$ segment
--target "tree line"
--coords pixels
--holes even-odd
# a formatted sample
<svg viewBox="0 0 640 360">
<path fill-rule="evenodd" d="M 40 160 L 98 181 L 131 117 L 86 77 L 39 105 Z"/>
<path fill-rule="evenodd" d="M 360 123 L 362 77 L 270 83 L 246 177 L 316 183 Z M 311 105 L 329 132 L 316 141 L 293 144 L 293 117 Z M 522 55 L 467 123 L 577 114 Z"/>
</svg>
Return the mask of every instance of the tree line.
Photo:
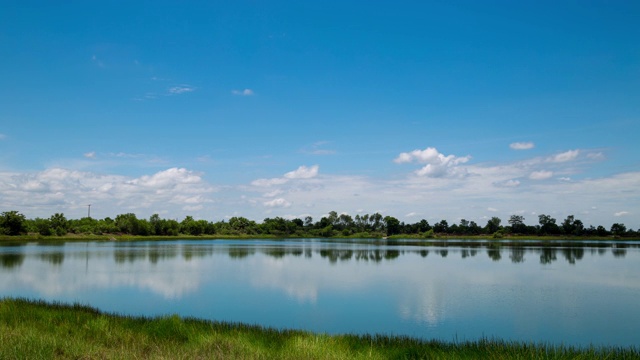
<svg viewBox="0 0 640 360">
<path fill-rule="evenodd" d="M 290 237 L 378 237 L 400 235 L 429 238 L 440 235 L 467 236 L 479 235 L 497 238 L 510 235 L 604 237 L 608 236 L 627 237 L 638 237 L 640 232 L 627 229 L 623 223 L 615 223 L 608 229 L 602 226 L 585 226 L 582 221 L 569 214 L 561 223 L 549 215 L 542 214 L 538 216 L 538 225 L 525 225 L 523 215 L 511 215 L 506 224 L 498 217 L 491 217 L 483 227 L 475 222 L 463 219 L 457 224 L 450 225 L 445 219 L 432 224 L 423 219 L 415 223 L 405 223 L 392 216 L 384 216 L 378 213 L 352 216 L 331 211 L 328 215 L 315 222 L 309 215 L 303 219 L 265 218 L 261 224 L 243 217 L 236 217 L 216 222 L 195 219 L 191 216 L 187 216 L 181 221 L 161 218 L 157 213 L 146 219 L 140 219 L 133 213 L 120 214 L 113 218 L 96 219 L 89 217 L 78 219 L 67 219 L 63 213 L 56 213 L 48 218 L 28 219 L 17 211 L 5 211 L 0 214 L 0 235 L 21 235 L 32 233 L 48 236 L 63 236 L 71 234 L 121 234 L 143 236 L 216 235 L 233 236 L 259 236 L 264 235 Z"/>
</svg>

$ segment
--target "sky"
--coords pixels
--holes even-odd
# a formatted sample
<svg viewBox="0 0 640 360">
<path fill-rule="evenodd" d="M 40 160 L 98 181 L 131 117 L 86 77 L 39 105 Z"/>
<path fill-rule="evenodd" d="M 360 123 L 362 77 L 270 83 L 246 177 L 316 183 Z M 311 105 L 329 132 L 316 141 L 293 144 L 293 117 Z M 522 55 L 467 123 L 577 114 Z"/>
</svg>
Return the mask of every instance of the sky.
<svg viewBox="0 0 640 360">
<path fill-rule="evenodd" d="M 153 214 L 181 220 L 187 215 L 216 222 L 239 215 L 257 221 L 274 217 L 319 219 L 331 211 L 350 215 L 380 213 L 409 223 L 470 220 L 482 226 L 494 215 L 506 222 L 511 215 L 522 215 L 528 225 L 536 225 L 540 214 L 550 215 L 560 222 L 570 214 L 590 225 L 640 227 L 640 3 L 631 1 L 212 1 L 1 1 L 0 17 L 0 211 L 18 210 L 30 219 L 62 212 L 69 218 L 84 218 L 91 203 L 91 217 L 103 218 L 131 212 L 144 219 Z"/>
</svg>

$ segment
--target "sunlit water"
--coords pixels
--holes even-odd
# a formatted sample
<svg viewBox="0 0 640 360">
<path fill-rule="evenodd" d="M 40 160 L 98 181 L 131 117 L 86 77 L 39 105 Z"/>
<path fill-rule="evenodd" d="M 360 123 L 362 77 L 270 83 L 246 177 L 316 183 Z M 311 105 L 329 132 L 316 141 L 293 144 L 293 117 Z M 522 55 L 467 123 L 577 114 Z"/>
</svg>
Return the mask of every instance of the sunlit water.
<svg viewBox="0 0 640 360">
<path fill-rule="evenodd" d="M 472 247 L 463 244 L 429 247 L 399 243 L 392 245 L 362 241 L 306 240 L 262 241 L 264 240 L 68 243 L 61 245 L 0 246 L 0 297 L 18 297 L 87 304 L 108 312 L 149 316 L 173 314 L 207 319 L 249 323 L 280 328 L 292 328 L 331 333 L 378 333 L 462 341 L 489 338 L 574 345 L 638 346 L 640 330 L 640 251 L 638 243 L 603 245 L 595 242 L 581 247 L 540 248 L 535 246 L 493 249 L 484 244 Z"/>
</svg>

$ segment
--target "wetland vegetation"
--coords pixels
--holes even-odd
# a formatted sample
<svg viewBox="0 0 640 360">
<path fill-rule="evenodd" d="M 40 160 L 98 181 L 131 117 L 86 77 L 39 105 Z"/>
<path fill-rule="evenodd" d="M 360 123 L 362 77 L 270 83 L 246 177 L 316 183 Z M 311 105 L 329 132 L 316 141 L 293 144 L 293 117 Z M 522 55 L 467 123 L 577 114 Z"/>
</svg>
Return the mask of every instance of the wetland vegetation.
<svg viewBox="0 0 640 360">
<path fill-rule="evenodd" d="M 537 359 L 623 359 L 640 358 L 640 351 L 635 348 L 613 347 L 591 347 L 583 348 L 542 344 L 510 342 L 488 339 L 473 341 L 449 342 L 417 339 L 403 336 L 369 335 L 328 335 L 296 330 L 276 329 L 238 323 L 206 321 L 174 315 L 154 318 L 123 316 L 105 313 L 93 308 L 85 306 L 16 299 L 1 299 L 0 304 L 0 358 L 58 358 L 65 359 L 88 358 L 123 359 L 144 358 L 173 359 L 222 358 L 263 359 L 414 359 L 421 358 L 444 359 L 462 359 L 481 358 L 504 359 L 524 358 Z"/>
</svg>

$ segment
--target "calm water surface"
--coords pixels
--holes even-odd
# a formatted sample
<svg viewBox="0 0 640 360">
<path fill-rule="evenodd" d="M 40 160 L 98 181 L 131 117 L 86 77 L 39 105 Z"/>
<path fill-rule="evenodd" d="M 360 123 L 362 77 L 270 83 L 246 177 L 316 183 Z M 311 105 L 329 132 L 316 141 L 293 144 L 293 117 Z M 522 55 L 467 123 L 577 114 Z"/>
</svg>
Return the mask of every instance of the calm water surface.
<svg viewBox="0 0 640 360">
<path fill-rule="evenodd" d="M 281 328 L 296 328 L 329 333 L 379 333 L 451 340 L 473 340 L 483 337 L 574 345 L 639 346 L 640 340 L 640 243 L 611 244 L 587 243 L 581 247 L 547 247 L 529 246 L 495 249 L 484 244 L 469 246 L 462 242 L 446 246 L 421 246 L 407 242 L 381 244 L 370 241 L 324 241 L 316 239 L 275 241 L 251 240 L 218 240 L 206 241 L 68 243 L 61 245 L 42 245 L 0 246 L 0 297 L 21 297 L 87 304 L 109 312 L 149 316 L 173 314 L 209 319 L 249 323 Z"/>
</svg>

